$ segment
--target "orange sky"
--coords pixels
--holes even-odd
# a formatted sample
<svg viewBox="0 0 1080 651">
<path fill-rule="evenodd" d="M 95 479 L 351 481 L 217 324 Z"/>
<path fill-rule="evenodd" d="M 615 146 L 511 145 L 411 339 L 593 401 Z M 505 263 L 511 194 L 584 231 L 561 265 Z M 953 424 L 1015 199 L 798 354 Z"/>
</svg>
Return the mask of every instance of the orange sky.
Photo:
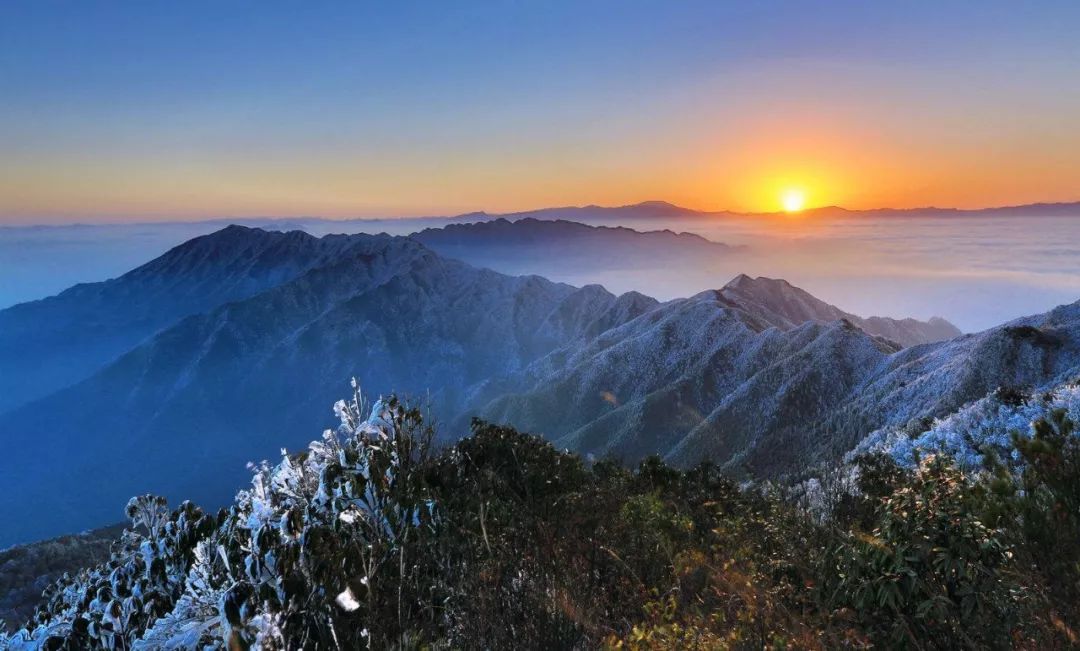
<svg viewBox="0 0 1080 651">
<path fill-rule="evenodd" d="M 0 91 L 0 223 L 22 223 L 253 216 L 374 216 L 441 215 L 477 210 L 501 212 L 565 205 L 619 205 L 655 199 L 706 210 L 774 211 L 785 188 L 802 188 L 809 207 L 978 207 L 1080 199 L 1080 41 L 1075 34 L 1080 5 L 1038 10 L 1000 1 L 962 10 L 918 3 L 905 7 L 850 2 L 817 9 L 784 1 L 742 8 L 705 2 L 663 8 L 634 5 L 614 14 L 602 1 L 560 6 L 486 6 L 482 8 L 359 9 L 263 16 L 253 24 L 243 11 L 197 18 L 164 16 L 140 6 L 52 13 L 34 5 L 0 14 L 6 66 Z"/>
</svg>

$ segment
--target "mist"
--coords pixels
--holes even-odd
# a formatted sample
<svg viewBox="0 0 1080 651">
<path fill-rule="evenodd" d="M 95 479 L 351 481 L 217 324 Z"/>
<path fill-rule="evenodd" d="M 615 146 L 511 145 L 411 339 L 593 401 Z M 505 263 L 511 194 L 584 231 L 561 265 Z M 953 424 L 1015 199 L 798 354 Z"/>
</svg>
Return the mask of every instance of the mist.
<svg viewBox="0 0 1080 651">
<path fill-rule="evenodd" d="M 615 293 L 636 290 L 665 301 L 721 286 L 739 273 L 785 279 L 828 302 L 858 315 L 925 318 L 941 315 L 968 333 L 1080 299 L 1080 217 L 977 216 L 812 218 L 802 217 L 747 217 L 627 219 L 620 223 L 640 231 L 666 229 L 696 233 L 711 240 L 743 248 L 703 261 L 698 257 L 673 266 L 669 259 L 650 265 L 620 266 L 616 260 L 603 268 L 566 265 L 553 250 L 550 259 L 491 264 L 496 270 L 511 273 L 534 273 L 575 285 L 598 283 Z M 12 227 L 0 229 L 0 308 L 58 293 L 75 283 L 99 281 L 114 277 L 155 257 L 185 240 L 220 229 L 227 221 L 154 224 L 46 227 Z M 300 228 L 318 236 L 332 232 L 386 232 L 404 234 L 442 223 L 446 220 L 310 221 L 247 220 L 243 223 L 281 229 Z"/>
</svg>

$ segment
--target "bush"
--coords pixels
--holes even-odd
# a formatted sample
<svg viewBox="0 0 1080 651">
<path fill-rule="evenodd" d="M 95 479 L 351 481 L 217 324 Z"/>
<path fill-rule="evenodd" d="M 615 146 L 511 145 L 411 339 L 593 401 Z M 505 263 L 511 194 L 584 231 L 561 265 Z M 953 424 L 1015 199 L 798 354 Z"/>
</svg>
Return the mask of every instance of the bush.
<svg viewBox="0 0 1080 651">
<path fill-rule="evenodd" d="M 1005 580 L 1001 572 L 1012 556 L 1001 531 L 989 528 L 979 519 L 975 499 L 967 478 L 941 457 L 930 457 L 920 465 L 911 480 L 887 497 L 878 510 L 877 527 L 869 534 L 857 532 L 848 535 L 835 553 L 835 576 L 831 582 L 829 596 L 835 607 L 848 609 L 873 642 L 889 646 L 930 646 L 938 648 L 974 648 L 1001 645 L 1018 623 L 1017 587 Z"/>
<path fill-rule="evenodd" d="M 475 420 L 471 435 L 442 450 L 434 449 L 432 429 L 418 411 L 390 398 L 366 412 L 358 395 L 335 406 L 342 424 L 304 451 L 255 468 L 252 483 L 229 509 L 210 516 L 188 502 L 173 511 L 157 496 L 135 497 L 126 509 L 132 522 L 107 562 L 56 582 L 24 631 L 0 641 L 0 648 L 135 649 L 226 647 L 234 649 L 365 648 L 627 648 L 640 649 L 901 647 L 932 648 L 1058 647 L 1074 644 L 1080 555 L 1080 450 L 1072 423 L 1062 414 L 1037 424 L 1033 438 L 1015 438 L 1015 452 L 982 473 L 965 474 L 945 455 L 924 458 L 912 472 L 881 455 L 861 458 L 852 493 L 832 502 L 832 517 L 812 516 L 767 486 L 739 487 L 710 464 L 679 471 L 653 456 L 632 470 L 606 460 L 591 465 L 537 437 Z"/>
</svg>

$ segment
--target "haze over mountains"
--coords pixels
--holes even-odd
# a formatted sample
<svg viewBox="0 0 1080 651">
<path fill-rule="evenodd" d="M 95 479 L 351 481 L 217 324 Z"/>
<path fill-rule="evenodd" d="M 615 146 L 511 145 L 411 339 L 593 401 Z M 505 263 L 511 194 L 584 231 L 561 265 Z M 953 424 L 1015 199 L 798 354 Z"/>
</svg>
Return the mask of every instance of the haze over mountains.
<svg viewBox="0 0 1080 651">
<path fill-rule="evenodd" d="M 1080 294 L 1080 204 L 1044 204 L 977 211 L 934 209 L 903 211 L 849 211 L 841 209 L 811 209 L 794 216 L 779 214 L 749 215 L 726 212 L 699 212 L 663 202 L 647 202 L 621 207 L 570 207 L 529 211 L 503 216 L 508 222 L 534 218 L 539 221 L 578 220 L 597 226 L 629 226 L 636 230 L 687 232 L 732 247 L 731 255 L 633 257 L 633 266 L 610 254 L 579 258 L 584 264 L 570 264 L 569 255 L 554 263 L 544 256 L 470 261 L 509 273 L 537 273 L 553 280 L 578 285 L 599 283 L 616 293 L 637 290 L 664 301 L 719 287 L 740 273 L 785 279 L 855 313 L 927 319 L 939 314 L 968 332 L 983 329 L 1024 314 L 1039 313 Z M 0 228 L 0 308 L 54 294 L 78 283 L 94 282 L 119 275 L 189 239 L 223 228 L 229 221 Z M 453 224 L 498 222 L 500 216 L 476 213 L 450 217 L 348 220 L 251 218 L 231 221 L 272 230 L 303 230 L 314 235 L 364 232 L 403 235 Z M 1031 228 L 1028 219 L 1038 217 L 1040 228 Z"/>
<path fill-rule="evenodd" d="M 542 248 L 557 260 L 586 262 L 591 247 L 640 260 L 674 248 L 672 256 L 738 255 L 729 248 L 689 234 L 645 233 L 525 219 L 426 231 L 411 239 L 386 235 L 315 236 L 233 226 L 191 241 L 115 280 L 75 288 L 52 298 L 0 311 L 0 361 L 7 384 L 0 433 L 9 452 L 0 462 L 0 521 L 6 522 L 1 545 L 116 521 L 127 496 L 148 491 L 211 505 L 227 500 L 246 474 L 243 463 L 271 456 L 281 447 L 300 447 L 331 422 L 330 405 L 345 393 L 353 375 L 370 395 L 398 391 L 427 401 L 448 436 L 459 436 L 466 419 L 475 414 L 541 433 L 574 450 L 632 461 L 654 452 L 683 465 L 710 458 L 735 473 L 769 476 L 798 471 L 802 463 L 841 456 L 872 430 L 924 416 L 946 413 L 1005 384 L 1042 385 L 1076 372 L 1080 358 L 1080 304 L 965 337 L 947 321 L 856 317 L 778 279 L 738 277 L 718 289 L 663 303 L 635 291 L 617 296 L 598 285 L 576 287 L 535 276 L 512 277 L 446 257 L 439 250 L 485 265 L 497 260 L 526 262 Z"/>
<path fill-rule="evenodd" d="M 579 289 L 534 277 L 509 277 L 438 256 L 415 241 L 400 237 L 356 235 L 317 239 L 302 233 L 280 234 L 234 226 L 188 243 L 126 276 L 64 296 L 73 314 L 87 314 L 117 294 L 134 305 L 149 304 L 174 270 L 188 268 L 190 260 L 206 261 L 190 274 L 210 297 L 263 282 L 269 289 L 248 299 L 210 305 L 207 311 L 177 321 L 140 344 L 133 333 L 147 325 L 145 315 L 136 307 L 127 324 L 118 305 L 110 323 L 79 335 L 77 326 L 65 331 L 95 353 L 117 343 L 112 331 L 130 334 L 131 348 L 88 378 L 62 389 L 76 374 L 54 376 L 57 393 L 0 415 L 0 431 L 13 452 L 0 460 L 4 481 L 21 488 L 0 496 L 0 517 L 11 523 L 4 535 L 21 536 L 52 532 L 63 521 L 77 527 L 112 519 L 121 495 L 147 490 L 219 501 L 236 489 L 245 462 L 268 456 L 281 445 L 300 445 L 326 424 L 329 408 L 356 374 L 368 391 L 429 395 L 436 413 L 450 413 L 465 402 L 467 386 L 493 375 L 512 372 L 555 347 L 603 331 L 656 304 L 646 297 L 630 295 L 620 300 L 596 285 Z M 39 315 L 33 304 L 4 311 L 15 334 L 5 345 L 4 365 L 17 375 L 32 362 L 19 353 L 18 332 L 29 332 Z M 47 512 L 19 497 L 24 489 L 51 496 Z M 270 249 L 285 267 L 274 275 L 256 263 Z M 239 252 L 250 252 L 255 264 L 217 266 Z M 84 372 L 101 359 L 98 354 L 81 364 Z M 111 477 L 109 482 L 86 481 L 102 473 Z M 60 297 L 36 307 L 48 311 Z M 160 282 L 142 282 L 161 273 Z M 322 257 L 331 248 L 338 255 Z"/>
<path fill-rule="evenodd" d="M 674 220 L 700 218 L 766 216 L 786 216 L 783 212 L 756 213 L 727 210 L 697 210 L 683 207 L 664 201 L 653 200 L 630 205 L 611 207 L 593 205 L 558 207 L 510 213 L 471 213 L 457 217 L 466 221 L 476 221 L 500 218 L 515 221 L 528 218 L 544 220 L 561 219 L 585 223 L 621 221 L 669 219 Z M 1074 202 L 1040 203 L 972 209 L 942 208 L 930 206 L 919 208 L 900 209 L 894 208 L 850 209 L 839 206 L 825 206 L 803 210 L 800 214 L 807 217 L 859 216 L 868 218 L 884 216 L 993 216 L 997 215 L 1035 217 L 1048 216 L 1077 216 L 1080 212 L 1080 201 Z"/>
<path fill-rule="evenodd" d="M 561 219 L 548 220 L 525 217 L 513 222 L 505 218 L 426 229 L 410 236 L 440 254 L 513 275 L 525 274 L 554 275 L 571 281 L 589 278 L 599 273 L 614 274 L 653 269 L 690 272 L 715 262 L 720 257 L 737 256 L 745 252 L 743 247 L 734 247 L 708 240 L 698 235 L 664 230 L 642 232 L 622 226 L 593 226 Z"/>
</svg>

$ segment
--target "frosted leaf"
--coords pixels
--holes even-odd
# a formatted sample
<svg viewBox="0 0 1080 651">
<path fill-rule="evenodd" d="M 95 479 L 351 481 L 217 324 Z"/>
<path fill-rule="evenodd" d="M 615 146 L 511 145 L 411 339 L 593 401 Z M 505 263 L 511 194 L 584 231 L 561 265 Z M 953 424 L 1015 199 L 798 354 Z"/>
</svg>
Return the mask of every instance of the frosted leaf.
<svg viewBox="0 0 1080 651">
<path fill-rule="evenodd" d="M 346 588 L 344 591 L 337 595 L 335 602 L 343 609 L 347 612 L 351 612 L 357 610 L 361 605 L 350 588 Z"/>
</svg>

